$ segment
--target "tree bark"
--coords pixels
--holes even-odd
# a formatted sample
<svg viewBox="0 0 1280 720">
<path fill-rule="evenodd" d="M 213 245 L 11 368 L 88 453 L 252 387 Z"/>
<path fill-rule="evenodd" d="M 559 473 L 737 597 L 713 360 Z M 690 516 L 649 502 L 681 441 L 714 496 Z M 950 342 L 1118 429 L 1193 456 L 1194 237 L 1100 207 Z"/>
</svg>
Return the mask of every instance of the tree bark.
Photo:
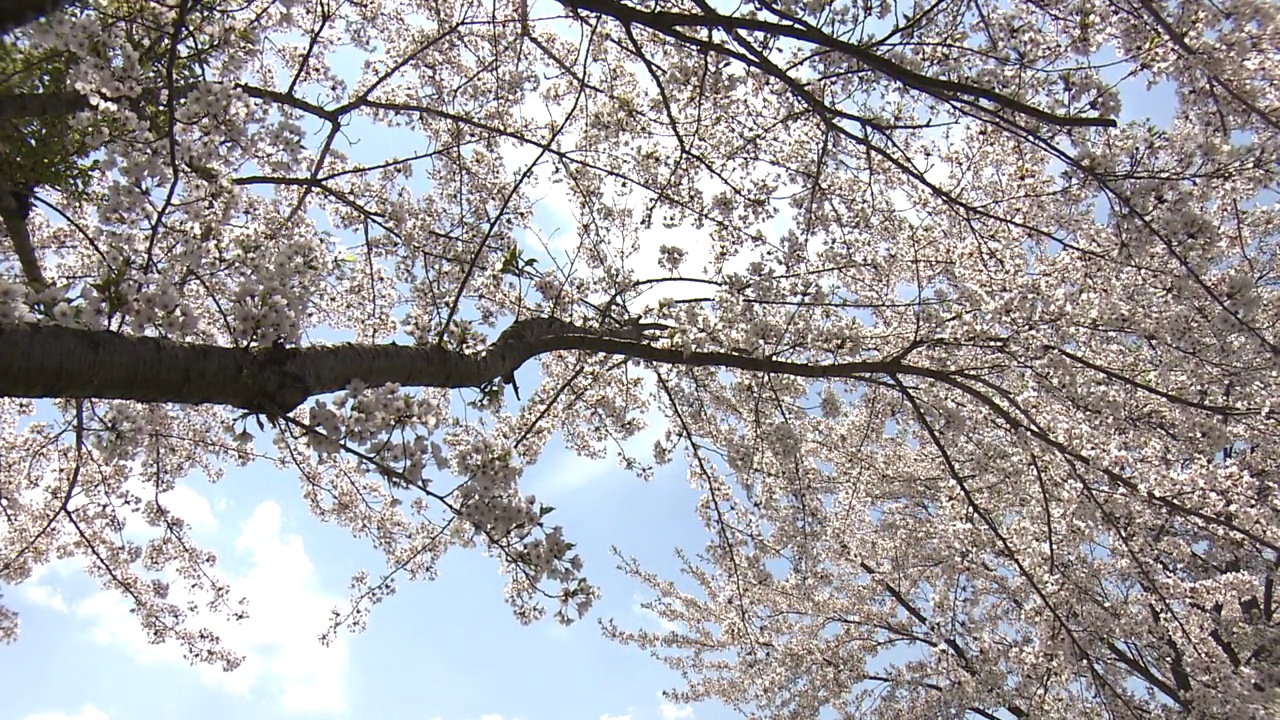
<svg viewBox="0 0 1280 720">
<path fill-rule="evenodd" d="M 813 365 L 717 352 L 690 352 L 653 346 L 638 340 L 606 335 L 551 318 L 517 320 L 481 353 L 469 354 L 437 346 L 350 344 L 293 348 L 275 347 L 251 350 L 53 326 L 22 324 L 0 326 L 0 396 L 32 398 L 95 398 L 190 404 L 220 404 L 259 413 L 285 414 L 313 396 L 342 390 L 358 379 L 371 387 L 395 382 L 404 386 L 462 388 L 512 378 L 516 370 L 533 357 L 554 351 L 576 351 L 618 355 L 665 364 L 692 366 L 717 366 L 818 378 L 902 374 L 932 377 L 939 373 L 889 360 Z"/>
</svg>

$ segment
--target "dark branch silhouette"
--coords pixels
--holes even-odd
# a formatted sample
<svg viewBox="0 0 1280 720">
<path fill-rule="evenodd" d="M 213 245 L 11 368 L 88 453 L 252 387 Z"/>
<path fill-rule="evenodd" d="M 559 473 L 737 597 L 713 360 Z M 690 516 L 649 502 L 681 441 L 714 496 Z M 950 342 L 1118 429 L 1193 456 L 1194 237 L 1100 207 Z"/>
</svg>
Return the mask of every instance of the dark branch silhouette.
<svg viewBox="0 0 1280 720">
<path fill-rule="evenodd" d="M 689 352 L 650 345 L 634 333 L 592 331 L 555 318 L 534 318 L 515 322 L 481 353 L 470 354 L 435 345 L 428 346 L 353 344 L 253 350 L 34 324 L 0 326 L 0 396 L 35 398 L 102 398 L 152 402 L 226 405 L 254 412 L 281 414 L 291 411 L 312 396 L 341 390 L 357 380 L 373 387 L 393 382 L 404 386 L 458 388 L 477 387 L 512 376 L 528 360 L 549 352 L 570 351 L 619 355 L 668 365 L 713 366 L 816 378 L 898 374 L 932 377 L 940 373 L 893 360 L 818 364 L 806 364 L 714 351 Z"/>
<path fill-rule="evenodd" d="M 66 4 L 66 0 L 4 0 L 0 5 L 0 36 L 6 35 L 12 31 L 25 25 L 39 20 L 59 10 Z"/>
</svg>

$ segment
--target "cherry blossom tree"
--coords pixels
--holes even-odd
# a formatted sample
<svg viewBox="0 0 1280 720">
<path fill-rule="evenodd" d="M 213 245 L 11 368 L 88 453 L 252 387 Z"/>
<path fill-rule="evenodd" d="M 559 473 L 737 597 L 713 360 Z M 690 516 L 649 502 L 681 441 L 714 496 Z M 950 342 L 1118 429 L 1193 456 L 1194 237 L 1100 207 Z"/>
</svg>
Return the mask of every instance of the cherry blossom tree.
<svg viewBox="0 0 1280 720">
<path fill-rule="evenodd" d="M 125 594 L 152 639 L 180 643 L 194 661 L 236 663 L 203 619 L 245 612 L 163 494 L 195 471 L 212 476 L 264 454 L 298 474 L 308 507 L 384 552 L 387 568 L 353 578 L 351 603 L 328 630 L 360 626 L 397 577 L 427 578 L 449 548 L 480 546 L 511 576 L 507 598 L 520 619 L 581 617 L 597 594 L 564 532 L 519 482 L 555 434 L 577 453 L 597 457 L 655 420 L 665 427 L 649 458 L 623 458 L 643 475 L 648 463 L 687 462 L 709 541 L 673 580 L 623 561 L 655 593 L 649 608 L 675 629 L 659 632 L 605 624 L 613 638 L 649 649 L 684 676 L 676 700 L 720 699 L 751 717 L 1264 718 L 1280 713 L 1280 499 L 1277 495 L 1277 244 L 1280 239 L 1280 9 L 1266 0 L 746 1 L 505 0 L 76 0 L 9 3 L 0 14 L 0 213 L 7 241 L 0 257 L 0 580 L 16 585 L 53 559 L 77 558 L 107 587 Z M 394 130 L 417 139 L 398 156 L 368 157 L 350 136 Z M 566 207 L 572 242 L 554 238 L 537 212 Z M 0 608 L 0 629 L 16 637 L 17 617 Z M 128 523 L 150 526 L 150 540 L 128 540 Z M 1166 97 L 1168 117 L 1151 117 L 1152 97 Z"/>
</svg>

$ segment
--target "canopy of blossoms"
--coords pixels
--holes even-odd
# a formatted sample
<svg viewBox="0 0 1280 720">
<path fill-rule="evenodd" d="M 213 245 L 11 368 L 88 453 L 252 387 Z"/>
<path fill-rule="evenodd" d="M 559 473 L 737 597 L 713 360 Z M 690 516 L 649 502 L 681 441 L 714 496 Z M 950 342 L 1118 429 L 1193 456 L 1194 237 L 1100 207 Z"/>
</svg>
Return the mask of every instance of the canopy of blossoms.
<svg viewBox="0 0 1280 720">
<path fill-rule="evenodd" d="M 182 520 L 157 498 L 195 472 L 216 477 L 263 454 L 296 473 L 311 512 L 379 548 L 388 564 L 352 579 L 353 597 L 328 630 L 360 626 L 397 577 L 428 578 L 450 548 L 479 547 L 509 573 L 508 601 L 520 619 L 581 617 L 597 595 L 565 530 L 520 483 L 554 434 L 581 455 L 597 457 L 656 421 L 664 436 L 630 467 L 685 461 L 708 536 L 677 579 L 623 561 L 654 593 L 650 608 L 676 629 L 657 633 L 605 624 L 613 638 L 648 649 L 682 673 L 681 701 L 718 698 L 753 718 L 1274 718 L 1280 711 L 1280 425 L 1273 404 L 1280 395 L 1280 213 L 1280 6 L 1267 0 L 236 0 L 12 0 L 0 15 L 0 582 L 19 584 L 52 560 L 71 558 L 130 601 L 150 638 L 181 644 L 195 662 L 237 663 L 202 618 L 246 612 Z M 396 156 L 369 157 L 356 140 L 380 132 L 411 138 Z M 571 238 L 551 237 L 536 215 L 556 207 Z M 16 638 L 17 616 L 0 605 L 0 636 Z M 125 524 L 149 525 L 150 540 L 128 540 Z"/>
</svg>

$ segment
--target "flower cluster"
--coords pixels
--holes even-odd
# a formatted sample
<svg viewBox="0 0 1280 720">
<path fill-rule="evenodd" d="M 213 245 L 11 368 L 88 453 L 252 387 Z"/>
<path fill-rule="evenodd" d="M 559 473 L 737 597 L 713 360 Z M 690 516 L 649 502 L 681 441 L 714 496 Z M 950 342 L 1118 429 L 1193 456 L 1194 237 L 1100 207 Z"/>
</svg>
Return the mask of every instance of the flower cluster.
<svg viewBox="0 0 1280 720">
<path fill-rule="evenodd" d="M 540 504 L 533 495 L 520 495 L 516 485 L 522 470 L 513 463 L 510 451 L 500 448 L 490 438 L 484 438 L 451 454 L 455 473 L 467 479 L 455 490 L 459 516 L 468 523 L 461 541 L 469 543 L 479 540 L 500 558 L 512 577 L 507 598 L 522 619 L 531 620 L 543 612 L 534 600 L 544 579 L 556 582 L 564 589 L 558 597 L 561 605 L 556 616 L 567 623 L 575 611 L 578 618 L 589 609 L 596 596 L 596 590 L 579 575 L 584 565 L 580 556 L 570 554 L 575 545 L 566 541 L 561 526 L 545 527 L 543 520 L 554 508 Z"/>
<path fill-rule="evenodd" d="M 383 465 L 395 468 L 404 483 L 426 487 L 425 471 L 430 462 L 443 470 L 447 463 L 440 444 L 430 440 L 430 436 L 440 427 L 447 415 L 447 396 L 437 393 L 408 393 L 394 383 L 369 389 L 357 381 L 345 391 L 338 393 L 329 401 L 317 398 L 309 408 L 308 421 L 313 431 L 307 436 L 308 445 L 322 458 L 334 456 L 347 447 L 363 451 Z"/>
</svg>

